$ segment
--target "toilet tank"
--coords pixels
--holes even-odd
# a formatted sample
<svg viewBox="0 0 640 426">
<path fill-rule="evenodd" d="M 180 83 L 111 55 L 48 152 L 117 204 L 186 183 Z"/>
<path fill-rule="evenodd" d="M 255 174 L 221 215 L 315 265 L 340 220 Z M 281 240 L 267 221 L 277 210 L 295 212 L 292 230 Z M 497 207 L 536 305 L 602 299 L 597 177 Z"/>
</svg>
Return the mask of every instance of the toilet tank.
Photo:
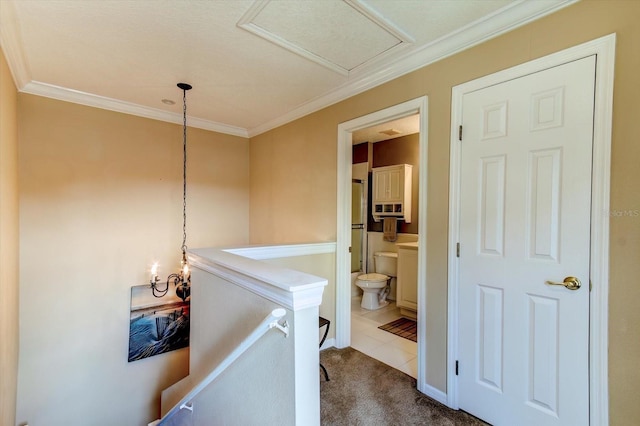
<svg viewBox="0 0 640 426">
<path fill-rule="evenodd" d="M 374 252 L 374 262 L 375 272 L 378 273 L 394 277 L 398 276 L 397 275 L 397 258 L 398 254 L 395 252 Z"/>
</svg>

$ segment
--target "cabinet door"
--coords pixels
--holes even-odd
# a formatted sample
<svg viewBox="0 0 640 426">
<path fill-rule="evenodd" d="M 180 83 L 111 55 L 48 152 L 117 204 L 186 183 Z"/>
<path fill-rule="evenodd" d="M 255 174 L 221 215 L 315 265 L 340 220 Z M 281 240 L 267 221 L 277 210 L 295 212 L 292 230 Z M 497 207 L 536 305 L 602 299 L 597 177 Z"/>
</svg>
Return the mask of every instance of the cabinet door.
<svg viewBox="0 0 640 426">
<path fill-rule="evenodd" d="M 404 167 L 400 166 L 391 169 L 376 171 L 375 170 L 373 175 L 374 181 L 374 202 L 402 202 L 404 197 Z"/>
<path fill-rule="evenodd" d="M 402 194 L 399 183 L 400 173 L 395 170 L 384 170 L 375 172 L 375 176 L 374 180 L 375 184 L 375 188 L 374 201 L 377 202 L 387 203 L 393 200 L 400 198 Z"/>
<path fill-rule="evenodd" d="M 418 250 L 412 250 L 398 249 L 398 266 L 397 289 L 397 306 L 406 308 L 417 311 L 417 283 L 418 261 Z"/>
<path fill-rule="evenodd" d="M 387 194 L 388 196 L 387 201 L 395 202 L 399 202 L 403 200 L 404 190 L 404 171 L 401 167 L 393 170 L 388 171 L 387 188 Z"/>
<path fill-rule="evenodd" d="M 389 174 L 387 171 L 374 171 L 373 175 L 374 195 L 374 202 L 385 202 L 387 199 L 387 190 L 388 186 Z"/>
</svg>

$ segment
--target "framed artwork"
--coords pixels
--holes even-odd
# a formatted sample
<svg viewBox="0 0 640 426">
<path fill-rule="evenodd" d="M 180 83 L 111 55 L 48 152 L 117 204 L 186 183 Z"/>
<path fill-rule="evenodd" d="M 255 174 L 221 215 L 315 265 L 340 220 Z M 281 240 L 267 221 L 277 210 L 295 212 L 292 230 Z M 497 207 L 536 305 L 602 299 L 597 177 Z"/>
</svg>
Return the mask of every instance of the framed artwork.
<svg viewBox="0 0 640 426">
<path fill-rule="evenodd" d="M 190 296 L 183 299 L 174 292 L 170 291 L 161 297 L 154 296 L 149 285 L 141 285 L 131 287 L 130 327 L 129 332 L 129 348 L 128 361 L 131 362 L 189 346 L 190 316 Z"/>
</svg>

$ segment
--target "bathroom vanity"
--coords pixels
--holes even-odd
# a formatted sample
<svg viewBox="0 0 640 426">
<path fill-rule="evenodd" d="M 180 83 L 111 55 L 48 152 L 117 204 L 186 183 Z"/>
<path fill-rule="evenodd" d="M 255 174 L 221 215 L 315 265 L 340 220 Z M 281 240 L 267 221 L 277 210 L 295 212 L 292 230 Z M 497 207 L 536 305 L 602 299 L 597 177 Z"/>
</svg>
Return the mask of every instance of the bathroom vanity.
<svg viewBox="0 0 640 426">
<path fill-rule="evenodd" d="M 398 260 L 397 267 L 397 285 L 396 304 L 400 309 L 402 315 L 411 318 L 416 319 L 417 315 L 417 305 L 418 247 L 418 242 L 410 242 L 406 243 L 397 243 Z"/>
</svg>

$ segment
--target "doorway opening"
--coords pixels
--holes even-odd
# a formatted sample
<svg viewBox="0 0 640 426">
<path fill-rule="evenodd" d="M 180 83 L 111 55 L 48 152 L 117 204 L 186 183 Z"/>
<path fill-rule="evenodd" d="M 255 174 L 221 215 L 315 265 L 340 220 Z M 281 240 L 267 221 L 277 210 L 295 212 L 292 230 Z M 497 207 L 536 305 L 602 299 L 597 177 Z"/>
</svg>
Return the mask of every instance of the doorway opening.
<svg viewBox="0 0 640 426">
<path fill-rule="evenodd" d="M 338 161 L 337 216 L 336 275 L 336 347 L 343 348 L 351 345 L 351 309 L 352 297 L 351 264 L 352 200 L 351 183 L 353 178 L 352 167 L 352 154 L 354 134 L 359 131 L 403 118 L 417 115 L 419 124 L 419 176 L 418 235 L 426 236 L 427 212 L 427 122 L 428 100 L 425 96 L 342 123 L 338 127 Z M 418 325 L 417 364 L 417 386 L 420 391 L 443 402 L 444 394 L 434 395 L 426 383 L 426 352 L 427 342 L 425 330 L 426 316 L 425 310 L 418 307 L 417 321 Z M 426 290 L 425 285 L 427 252 L 426 247 L 426 238 L 418 238 L 418 250 L 420 254 L 418 261 L 418 306 L 426 306 Z M 367 258 L 372 259 L 372 253 L 367 253 Z"/>
<path fill-rule="evenodd" d="M 351 347 L 417 379 L 417 344 L 416 325 L 418 216 L 419 163 L 419 114 L 415 114 L 353 132 L 351 254 Z M 408 197 L 405 214 L 397 217 L 395 212 L 389 213 L 392 222 L 376 213 L 375 205 L 379 206 L 379 197 L 387 194 L 380 187 L 385 177 L 400 177 L 400 170 L 407 172 L 402 175 L 407 191 L 402 194 Z M 385 222 L 389 225 L 387 229 L 392 234 L 384 235 Z M 375 277 L 375 281 L 361 281 Z M 401 195 L 394 192 L 393 197 Z M 403 288 L 398 285 L 402 280 Z"/>
</svg>

